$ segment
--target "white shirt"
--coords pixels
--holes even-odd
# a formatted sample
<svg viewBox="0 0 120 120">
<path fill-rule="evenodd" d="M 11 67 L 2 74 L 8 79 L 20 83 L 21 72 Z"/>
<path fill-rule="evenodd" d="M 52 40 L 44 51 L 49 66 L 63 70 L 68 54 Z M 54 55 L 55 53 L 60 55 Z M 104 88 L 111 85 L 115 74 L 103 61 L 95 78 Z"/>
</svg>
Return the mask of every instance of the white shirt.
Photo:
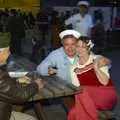
<svg viewBox="0 0 120 120">
<path fill-rule="evenodd" d="M 74 57 L 72 58 L 68 57 L 68 61 L 69 60 L 71 64 L 73 64 L 75 59 Z"/>
<path fill-rule="evenodd" d="M 65 25 L 69 25 L 72 24 L 73 29 L 77 30 L 79 32 L 84 36 L 89 36 L 89 31 L 92 26 L 93 26 L 92 21 L 92 17 L 88 14 L 86 14 L 83 18 L 79 12 L 78 14 L 76 14 L 72 16 L 66 20 L 65 21 Z"/>
</svg>

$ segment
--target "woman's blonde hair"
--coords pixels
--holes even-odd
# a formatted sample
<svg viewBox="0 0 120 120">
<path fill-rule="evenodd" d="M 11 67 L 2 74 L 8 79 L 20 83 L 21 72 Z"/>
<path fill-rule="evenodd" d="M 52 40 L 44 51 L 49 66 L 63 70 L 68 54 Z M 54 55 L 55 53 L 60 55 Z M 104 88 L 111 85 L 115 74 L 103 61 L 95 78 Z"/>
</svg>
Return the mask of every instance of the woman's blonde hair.
<svg viewBox="0 0 120 120">
<path fill-rule="evenodd" d="M 89 37 L 85 36 L 82 36 L 78 39 L 81 41 L 86 44 L 89 49 L 92 49 L 94 45 L 92 41 Z"/>
</svg>

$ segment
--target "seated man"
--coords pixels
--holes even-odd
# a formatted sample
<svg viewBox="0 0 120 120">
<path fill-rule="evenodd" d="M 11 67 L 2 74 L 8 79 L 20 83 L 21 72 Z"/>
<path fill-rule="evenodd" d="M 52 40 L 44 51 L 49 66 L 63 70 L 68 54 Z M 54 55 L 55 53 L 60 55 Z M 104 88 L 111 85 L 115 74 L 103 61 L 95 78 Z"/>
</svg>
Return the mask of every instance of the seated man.
<svg viewBox="0 0 120 120">
<path fill-rule="evenodd" d="M 43 85 L 40 79 L 39 80 L 35 80 L 35 81 L 31 83 L 31 82 L 25 86 L 24 87 L 19 83 L 8 76 L 8 74 L 5 70 L 2 65 L 4 65 L 6 63 L 6 59 L 7 59 L 10 53 L 9 50 L 9 48 L 2 48 L 4 49 L 0 49 L 0 120 L 21 120 L 19 119 L 24 120 L 36 120 L 35 118 L 29 115 L 24 114 L 19 112 L 12 112 L 12 104 L 24 103 L 26 101 L 36 93 L 38 92 L 39 88 L 42 88 L 43 86 Z"/>
<path fill-rule="evenodd" d="M 50 75 L 55 74 L 62 79 L 68 81 L 66 82 L 71 82 L 70 78 L 69 69 L 70 71 L 70 66 L 73 64 L 75 64 L 75 53 L 76 55 L 75 51 L 76 45 L 78 40 L 81 35 L 80 33 L 74 30 L 66 30 L 62 31 L 59 35 L 59 36 L 61 40 L 61 42 L 63 46 L 51 52 L 45 59 L 46 60 L 43 60 L 37 68 L 37 72 L 42 75 Z M 100 57 L 99 57 L 98 61 L 99 63 L 99 59 L 103 59 L 104 62 L 102 62 L 101 66 L 103 66 L 107 64 L 110 64 L 111 62 L 110 60 L 102 56 Z"/>
</svg>

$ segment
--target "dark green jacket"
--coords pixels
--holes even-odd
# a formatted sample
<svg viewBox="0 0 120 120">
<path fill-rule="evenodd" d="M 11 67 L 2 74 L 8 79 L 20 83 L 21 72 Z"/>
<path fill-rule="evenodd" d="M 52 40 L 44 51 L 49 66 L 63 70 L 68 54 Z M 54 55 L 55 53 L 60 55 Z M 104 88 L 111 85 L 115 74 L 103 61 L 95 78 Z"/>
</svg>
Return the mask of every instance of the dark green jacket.
<svg viewBox="0 0 120 120">
<path fill-rule="evenodd" d="M 23 103 L 33 96 L 37 91 L 38 93 L 38 87 L 36 83 L 32 83 L 25 86 L 22 85 L 18 83 L 13 79 L 12 79 L 8 76 L 7 72 L 4 71 L 0 69 L 0 120 L 10 120 L 11 113 L 12 109 L 12 104 L 16 104 Z"/>
</svg>

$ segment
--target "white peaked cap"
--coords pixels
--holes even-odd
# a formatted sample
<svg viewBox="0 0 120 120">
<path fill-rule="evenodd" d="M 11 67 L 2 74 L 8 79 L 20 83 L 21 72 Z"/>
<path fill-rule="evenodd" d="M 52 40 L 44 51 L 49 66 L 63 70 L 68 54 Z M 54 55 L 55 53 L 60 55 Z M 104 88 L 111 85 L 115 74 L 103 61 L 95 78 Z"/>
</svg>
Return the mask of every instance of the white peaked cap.
<svg viewBox="0 0 120 120">
<path fill-rule="evenodd" d="M 9 47 L 3 47 L 5 48 L 0 48 L 0 52 L 4 50 L 5 49 L 9 49 Z"/>
<path fill-rule="evenodd" d="M 84 5 L 88 7 L 89 5 L 90 4 L 86 1 L 80 1 L 76 4 L 79 5 L 77 6 Z"/>
<path fill-rule="evenodd" d="M 60 33 L 59 35 L 60 39 L 63 39 L 65 36 L 70 35 L 71 35 L 78 39 L 81 35 L 81 33 L 79 33 L 79 32 L 75 30 L 72 30 L 68 29 L 70 30 L 65 30 Z"/>
</svg>

